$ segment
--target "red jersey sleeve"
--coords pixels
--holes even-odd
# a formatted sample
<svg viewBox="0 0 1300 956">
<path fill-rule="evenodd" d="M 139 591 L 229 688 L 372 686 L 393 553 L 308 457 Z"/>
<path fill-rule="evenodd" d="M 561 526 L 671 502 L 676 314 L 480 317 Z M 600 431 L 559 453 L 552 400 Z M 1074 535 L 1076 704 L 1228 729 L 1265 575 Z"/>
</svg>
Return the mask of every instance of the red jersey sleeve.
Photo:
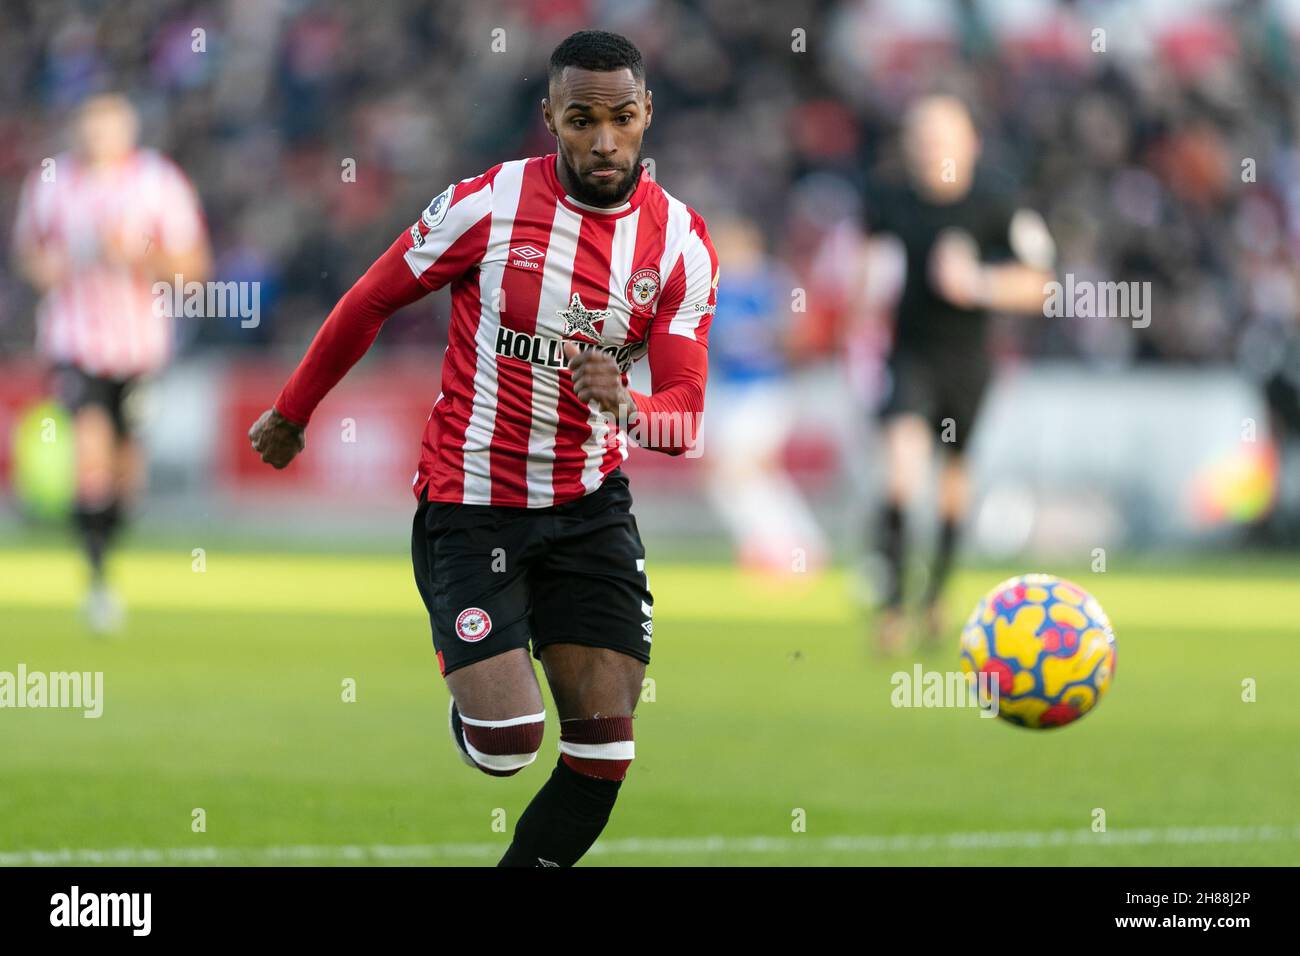
<svg viewBox="0 0 1300 956">
<path fill-rule="evenodd" d="M 648 337 L 648 357 L 651 373 L 651 394 L 631 393 L 636 406 L 640 433 L 652 440 L 639 443 L 644 447 L 674 455 L 685 453 L 695 442 L 702 418 L 707 371 L 707 339 L 716 303 L 719 274 L 718 260 L 702 218 L 691 210 L 691 227 L 664 289 Z"/>
<path fill-rule="evenodd" d="M 418 221 L 399 237 L 338 302 L 318 332 L 303 359 L 278 396 L 273 406 L 284 418 L 304 427 L 322 399 L 369 349 L 383 324 L 394 312 L 472 270 L 485 254 L 491 215 L 491 186 L 496 167 L 485 174 L 450 186 L 425 208 Z"/>
</svg>

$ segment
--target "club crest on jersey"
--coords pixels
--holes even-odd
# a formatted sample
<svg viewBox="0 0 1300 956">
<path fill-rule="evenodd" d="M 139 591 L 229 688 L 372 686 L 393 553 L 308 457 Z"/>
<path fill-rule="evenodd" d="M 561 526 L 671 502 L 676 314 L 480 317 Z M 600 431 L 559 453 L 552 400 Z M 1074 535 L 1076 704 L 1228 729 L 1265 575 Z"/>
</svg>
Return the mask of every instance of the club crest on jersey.
<svg viewBox="0 0 1300 956">
<path fill-rule="evenodd" d="M 579 293 L 574 292 L 568 309 L 557 309 L 557 314 L 565 321 L 563 334 L 566 338 L 580 335 L 597 344 L 603 343 L 603 337 L 593 323 L 610 318 L 612 312 L 608 309 L 598 310 L 588 310 L 582 304 Z"/>
<path fill-rule="evenodd" d="M 492 626 L 490 616 L 482 608 L 470 607 L 462 611 L 456 618 L 455 627 L 456 633 L 462 640 L 473 643 L 482 640 L 490 633 Z"/>
<path fill-rule="evenodd" d="M 633 311 L 639 313 L 647 313 L 652 309 L 658 297 L 660 290 L 660 277 L 658 271 L 653 268 L 643 268 L 633 273 L 625 287 L 625 296 Z"/>
<path fill-rule="evenodd" d="M 421 218 L 425 225 L 431 229 L 440 224 L 445 217 L 450 206 L 455 184 L 453 184 L 432 200 L 428 208 L 422 213 Z"/>
</svg>

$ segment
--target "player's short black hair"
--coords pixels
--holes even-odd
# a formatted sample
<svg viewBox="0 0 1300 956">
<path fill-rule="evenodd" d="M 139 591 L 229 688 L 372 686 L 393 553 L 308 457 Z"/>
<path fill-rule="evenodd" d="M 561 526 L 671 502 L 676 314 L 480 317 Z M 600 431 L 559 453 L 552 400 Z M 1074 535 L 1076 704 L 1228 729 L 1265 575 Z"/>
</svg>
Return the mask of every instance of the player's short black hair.
<svg viewBox="0 0 1300 956">
<path fill-rule="evenodd" d="M 573 33 L 557 46 L 550 57 L 548 75 L 550 81 L 555 81 L 567 66 L 594 71 L 614 71 L 628 68 L 637 82 L 644 83 L 645 73 L 643 60 L 639 49 L 624 36 L 611 32 L 595 30 L 586 30 Z"/>
</svg>

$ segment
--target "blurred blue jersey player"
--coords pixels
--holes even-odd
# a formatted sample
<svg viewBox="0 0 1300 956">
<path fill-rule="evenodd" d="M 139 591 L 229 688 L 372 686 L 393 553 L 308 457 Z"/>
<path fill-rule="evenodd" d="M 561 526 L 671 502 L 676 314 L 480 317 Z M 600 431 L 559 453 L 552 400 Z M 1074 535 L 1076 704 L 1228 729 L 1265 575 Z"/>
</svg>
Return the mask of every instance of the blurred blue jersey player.
<svg viewBox="0 0 1300 956">
<path fill-rule="evenodd" d="M 796 283 L 791 275 L 765 252 L 759 227 L 747 220 L 730 220 L 713 232 L 721 268 L 727 272 L 729 282 L 719 289 L 710 348 L 710 382 L 705 405 L 709 429 L 706 441 L 710 496 L 735 543 L 741 565 L 751 570 L 781 574 L 815 569 L 826 562 L 826 540 L 801 494 L 782 465 L 781 452 L 795 422 L 796 404 L 789 378 L 786 343 L 792 328 L 791 297 Z"/>
</svg>

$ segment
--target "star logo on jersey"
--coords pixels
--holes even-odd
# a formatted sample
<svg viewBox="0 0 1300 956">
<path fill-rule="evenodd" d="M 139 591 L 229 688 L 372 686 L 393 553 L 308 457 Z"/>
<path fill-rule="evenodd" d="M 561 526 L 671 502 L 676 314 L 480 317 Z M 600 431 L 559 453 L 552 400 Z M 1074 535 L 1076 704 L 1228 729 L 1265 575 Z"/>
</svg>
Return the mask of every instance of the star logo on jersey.
<svg viewBox="0 0 1300 956">
<path fill-rule="evenodd" d="M 594 326 L 594 322 L 607 320 L 611 315 L 610 309 L 596 310 L 588 310 L 582 304 L 579 293 L 574 292 L 568 309 L 558 309 L 557 313 L 564 321 L 563 336 L 568 337 L 582 335 L 597 344 L 603 344 L 603 337 Z"/>
</svg>

